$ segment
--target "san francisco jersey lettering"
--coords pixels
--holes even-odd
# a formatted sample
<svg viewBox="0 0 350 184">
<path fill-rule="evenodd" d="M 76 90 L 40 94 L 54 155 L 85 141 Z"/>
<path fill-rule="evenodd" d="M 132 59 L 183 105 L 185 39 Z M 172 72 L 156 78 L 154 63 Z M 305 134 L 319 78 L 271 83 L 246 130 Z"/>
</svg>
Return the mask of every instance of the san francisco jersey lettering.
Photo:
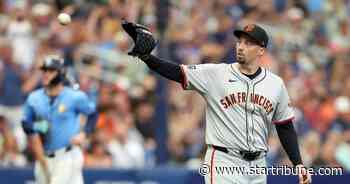
<svg viewBox="0 0 350 184">
<path fill-rule="evenodd" d="M 227 96 L 226 96 L 220 100 L 221 105 L 226 109 L 235 105 L 236 104 L 241 103 L 245 103 L 247 99 L 248 95 L 244 92 L 238 92 L 237 94 L 233 93 Z M 273 107 L 271 102 L 268 98 L 258 94 L 251 94 L 249 99 L 251 103 L 261 106 L 267 113 L 271 113 L 273 111 Z"/>
<path fill-rule="evenodd" d="M 282 122 L 293 117 L 293 108 L 289 105 L 290 101 L 286 88 L 281 78 L 266 69 L 262 68 L 262 72 L 254 79 L 250 79 L 238 70 L 238 64 L 199 64 L 201 65 L 182 66 L 185 77 L 185 81 L 183 85 L 184 89 L 197 91 L 203 96 L 207 103 L 206 114 L 206 143 L 240 150 L 263 151 L 267 151 L 267 140 L 272 124 Z"/>
</svg>

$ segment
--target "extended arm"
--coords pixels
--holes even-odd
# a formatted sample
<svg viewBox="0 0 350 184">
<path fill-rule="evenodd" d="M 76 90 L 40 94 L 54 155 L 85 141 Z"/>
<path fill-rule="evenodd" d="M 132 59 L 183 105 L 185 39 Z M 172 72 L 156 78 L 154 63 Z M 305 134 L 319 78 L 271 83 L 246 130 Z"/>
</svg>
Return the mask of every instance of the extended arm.
<svg viewBox="0 0 350 184">
<path fill-rule="evenodd" d="M 183 74 L 180 65 L 167 61 L 152 55 L 149 55 L 149 56 L 145 58 L 141 58 L 146 64 L 149 68 L 162 76 L 170 80 L 172 80 L 181 83 L 183 82 Z"/>
<path fill-rule="evenodd" d="M 122 26 L 126 33 L 131 37 L 134 42 L 134 46 L 128 54 L 135 57 L 138 57 L 145 62 L 150 69 L 156 72 L 162 76 L 166 78 L 177 82 L 182 83 L 183 79 L 183 75 L 182 73 L 181 66 L 177 64 L 170 62 L 166 61 L 155 56 L 151 55 L 152 50 L 154 49 L 157 43 L 152 34 L 147 27 L 142 25 L 129 22 L 123 20 Z"/>
</svg>

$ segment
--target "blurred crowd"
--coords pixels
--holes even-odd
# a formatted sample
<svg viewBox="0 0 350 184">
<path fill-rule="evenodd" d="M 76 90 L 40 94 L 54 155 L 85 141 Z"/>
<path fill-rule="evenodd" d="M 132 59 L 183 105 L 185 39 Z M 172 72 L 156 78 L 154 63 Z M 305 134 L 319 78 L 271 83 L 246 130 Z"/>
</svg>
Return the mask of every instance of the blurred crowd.
<svg viewBox="0 0 350 184">
<path fill-rule="evenodd" d="M 158 75 L 148 70 L 142 62 L 125 54 L 132 45 L 131 41 L 122 30 L 120 25 L 122 18 L 147 25 L 159 40 L 159 45 L 154 53 L 172 61 L 183 64 L 234 62 L 234 42 L 233 29 L 251 22 L 256 22 L 268 31 L 270 38 L 268 52 L 261 60 L 263 66 L 269 69 L 283 78 L 291 96 L 296 114 L 295 124 L 299 137 L 302 157 L 306 166 L 341 166 L 350 171 L 350 76 L 346 73 L 350 67 L 350 0 L 171 0 L 167 1 L 149 0 L 2 0 L 0 4 L 0 165 L 6 167 L 16 166 L 21 167 L 31 165 L 33 160 L 29 145 L 20 125 L 22 106 L 29 92 L 39 87 L 41 74 L 38 69 L 43 57 L 49 54 L 58 54 L 65 58 L 69 78 L 88 94 L 98 105 L 99 117 L 96 130 L 84 146 L 85 154 L 85 166 L 99 168 L 149 168 L 157 165 L 157 150 L 162 149 L 168 154 L 167 164 L 192 167 L 197 167 L 203 157 L 205 151 L 204 116 L 205 102 L 197 93 L 182 90 L 180 85 L 174 82 L 166 81 L 166 95 L 159 95 L 159 84 L 164 82 Z M 281 146 L 274 130 L 272 129 L 268 159 L 269 165 L 290 164 Z M 73 23 L 62 27 L 55 18 L 60 11 L 72 14 Z M 166 141 L 159 141 L 156 134 L 160 131 L 166 132 Z M 167 122 L 157 122 L 161 113 L 166 114 Z M 156 108 L 157 104 L 167 104 L 163 111 Z M 167 129 L 159 130 L 158 124 L 166 123 Z"/>
</svg>

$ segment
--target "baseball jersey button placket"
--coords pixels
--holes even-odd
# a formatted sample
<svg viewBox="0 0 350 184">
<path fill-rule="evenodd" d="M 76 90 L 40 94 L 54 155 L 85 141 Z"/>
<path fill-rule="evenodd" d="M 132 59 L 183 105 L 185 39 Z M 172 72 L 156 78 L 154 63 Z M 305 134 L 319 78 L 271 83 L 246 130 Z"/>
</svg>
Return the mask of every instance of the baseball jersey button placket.
<svg viewBox="0 0 350 184">
<path fill-rule="evenodd" d="M 247 113 L 246 117 L 247 129 L 248 143 L 249 147 L 248 147 L 249 149 L 247 150 L 252 151 L 253 145 L 251 144 L 252 142 L 252 136 L 251 131 L 250 131 L 252 127 L 251 122 L 251 104 L 249 100 L 250 99 L 249 97 L 252 90 L 252 88 L 251 81 L 247 81 L 248 88 L 247 93 L 246 102 L 247 104 L 246 115 Z"/>
<path fill-rule="evenodd" d="M 254 151 L 254 121 L 253 112 L 254 114 L 255 107 L 254 103 L 252 103 L 251 95 L 254 95 L 254 80 L 253 80 L 249 82 L 249 84 L 251 91 L 248 95 L 247 93 L 247 100 L 250 107 L 249 110 L 248 115 L 249 113 L 248 118 L 249 119 L 248 123 L 251 123 L 250 128 L 251 126 L 251 129 L 247 131 L 251 131 L 250 136 L 250 144 L 252 145 L 251 149 L 253 149 L 253 150 L 250 151 Z M 249 118 L 250 116 L 250 120 Z"/>
<path fill-rule="evenodd" d="M 247 144 L 249 152 L 251 149 L 251 136 L 249 130 L 251 126 L 249 122 L 250 122 L 249 117 L 249 112 L 248 112 L 250 108 L 249 105 L 250 107 L 249 99 L 249 95 L 251 87 L 251 86 L 250 82 L 246 80 L 245 82 L 246 84 L 246 91 L 245 108 L 245 116 L 246 128 Z"/>
</svg>

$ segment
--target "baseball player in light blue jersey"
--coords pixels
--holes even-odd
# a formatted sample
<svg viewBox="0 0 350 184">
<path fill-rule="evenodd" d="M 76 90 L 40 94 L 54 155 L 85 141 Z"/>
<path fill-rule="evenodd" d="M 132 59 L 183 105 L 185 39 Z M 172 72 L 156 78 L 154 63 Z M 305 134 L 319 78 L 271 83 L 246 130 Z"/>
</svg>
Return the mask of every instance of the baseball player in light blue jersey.
<svg viewBox="0 0 350 184">
<path fill-rule="evenodd" d="M 73 89 L 64 85 L 65 77 L 65 72 L 62 59 L 56 56 L 48 56 L 40 68 L 43 73 L 42 80 L 43 87 L 30 93 L 26 101 L 24 108 L 24 116 L 22 122 L 23 129 L 27 134 L 31 143 L 36 160 L 34 171 L 35 178 L 38 184 L 62 184 L 66 183 L 75 184 L 83 184 L 82 172 L 83 162 L 83 154 L 79 146 L 85 139 L 86 135 L 93 131 L 97 118 L 96 106 L 93 102 L 89 100 L 86 94 L 82 91 Z M 84 116 L 86 121 L 82 121 Z"/>
</svg>

